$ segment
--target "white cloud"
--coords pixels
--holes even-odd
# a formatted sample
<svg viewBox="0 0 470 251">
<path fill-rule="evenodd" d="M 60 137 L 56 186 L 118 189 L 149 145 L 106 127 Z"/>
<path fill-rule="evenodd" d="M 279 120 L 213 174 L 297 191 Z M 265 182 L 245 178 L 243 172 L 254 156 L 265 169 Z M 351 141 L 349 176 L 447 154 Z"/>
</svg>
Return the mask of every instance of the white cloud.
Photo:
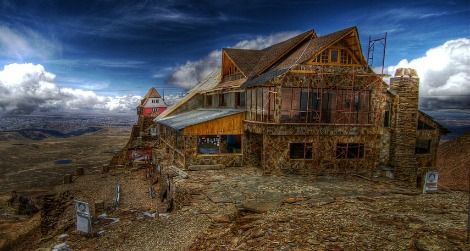
<svg viewBox="0 0 470 251">
<path fill-rule="evenodd" d="M 0 25 L 0 55 L 1 57 L 17 59 L 18 60 L 22 60 L 30 58 L 39 58 L 44 59 L 60 52 L 61 46 L 55 41 L 46 38 L 33 30 L 26 28 L 19 30 L 12 29 L 4 25 Z"/>
<path fill-rule="evenodd" d="M 178 86 L 189 89 L 205 78 L 209 74 L 219 67 L 221 58 L 221 50 L 214 50 L 202 59 L 195 61 L 187 61 L 185 64 L 175 67 L 169 78 L 169 82 Z M 284 40 L 285 40 L 298 34 L 298 32 L 280 32 L 282 33 L 277 33 L 267 36 L 259 36 L 250 40 L 242 40 L 235 44 L 232 48 L 247 49 L 262 49 Z"/>
<path fill-rule="evenodd" d="M 420 78 L 420 88 L 421 104 L 422 108 L 429 109 L 468 107 L 470 107 L 470 39 L 464 38 L 454 40 L 450 40 L 439 46 L 429 49 L 423 57 L 417 58 L 410 61 L 406 59 L 401 60 L 397 65 L 387 67 L 387 72 L 392 76 L 397 68 L 407 67 L 416 69 Z"/>
<path fill-rule="evenodd" d="M 0 72 L 0 115 L 13 112 L 18 113 L 30 113 L 37 110 L 63 110 L 67 111 L 80 110 L 119 112 L 125 112 L 134 111 L 141 98 L 140 96 L 105 96 L 97 95 L 94 91 L 75 88 L 60 88 L 55 82 L 56 77 L 53 73 L 47 72 L 42 65 L 29 64 L 14 64 L 6 65 Z"/>
</svg>

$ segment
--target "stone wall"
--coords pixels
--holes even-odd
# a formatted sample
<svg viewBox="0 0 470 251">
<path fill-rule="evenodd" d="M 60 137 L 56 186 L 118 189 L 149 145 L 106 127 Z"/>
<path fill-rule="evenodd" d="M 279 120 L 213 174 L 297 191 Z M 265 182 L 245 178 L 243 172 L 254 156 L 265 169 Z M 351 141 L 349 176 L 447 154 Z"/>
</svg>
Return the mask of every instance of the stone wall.
<svg viewBox="0 0 470 251">
<path fill-rule="evenodd" d="M 253 134 L 263 135 L 262 148 L 262 168 L 267 173 L 317 174 L 337 174 L 360 173 L 370 176 L 380 162 L 381 132 L 380 128 L 370 126 L 302 125 L 264 124 L 260 123 L 246 122 L 244 125 L 245 135 L 244 139 L 248 144 L 255 145 L 254 140 L 249 140 L 248 135 Z M 360 143 L 364 144 L 365 150 L 365 157 L 360 159 L 336 159 L 336 143 Z M 313 147 L 313 158 L 310 160 L 292 160 L 289 156 L 289 143 L 312 143 Z M 244 158 L 248 161 L 248 157 Z"/>
<path fill-rule="evenodd" d="M 417 163 L 415 154 L 415 150 L 417 133 L 418 106 L 419 88 L 419 80 L 415 70 L 411 69 L 405 69 L 401 68 L 396 71 L 395 76 L 390 81 L 390 89 L 398 95 L 397 100 L 398 98 L 395 114 L 394 126 L 392 135 L 391 160 L 391 164 L 395 169 L 395 177 L 402 180 L 406 180 L 412 182 L 416 182 L 417 170 Z"/>
<path fill-rule="evenodd" d="M 262 159 L 263 135 L 259 133 L 246 132 L 243 136 L 242 142 L 243 144 L 244 164 L 247 165 L 259 167 L 262 167 L 262 162 L 261 164 Z"/>
</svg>

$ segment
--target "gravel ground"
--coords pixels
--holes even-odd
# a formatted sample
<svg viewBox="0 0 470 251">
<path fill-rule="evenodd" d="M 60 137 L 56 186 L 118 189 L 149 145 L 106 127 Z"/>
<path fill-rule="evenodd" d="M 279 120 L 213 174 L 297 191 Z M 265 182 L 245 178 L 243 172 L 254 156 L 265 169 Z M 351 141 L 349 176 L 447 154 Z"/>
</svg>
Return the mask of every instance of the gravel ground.
<svg viewBox="0 0 470 251">
<path fill-rule="evenodd" d="M 72 250 L 470 250 L 465 241 L 466 207 L 466 194 L 461 192 L 444 192 L 422 195 L 419 191 L 388 180 L 371 181 L 356 177 L 341 178 L 301 176 L 263 176 L 257 169 L 247 167 L 219 170 L 197 171 L 187 172 L 188 178 L 175 177 L 175 191 L 176 211 L 153 218 L 143 216 L 144 212 L 154 213 L 159 206 L 158 199 L 150 199 L 147 193 L 148 183 L 141 170 L 116 169 L 107 174 L 97 174 L 81 176 L 73 184 L 56 187 L 55 192 L 72 191 L 74 198 L 92 202 L 100 199 L 110 204 L 116 182 L 122 185 L 122 203 L 119 209 L 109 213 L 109 217 L 120 219 L 115 224 L 108 220 L 94 225 L 95 232 L 102 231 L 100 236 L 90 237 L 82 236 L 74 230 L 74 209 L 70 206 L 59 220 L 56 229 L 47 236 L 36 236 L 16 250 L 35 250 L 39 248 L 49 248 L 62 242 L 56 238 L 64 232 L 69 235 L 66 242 Z"/>
</svg>

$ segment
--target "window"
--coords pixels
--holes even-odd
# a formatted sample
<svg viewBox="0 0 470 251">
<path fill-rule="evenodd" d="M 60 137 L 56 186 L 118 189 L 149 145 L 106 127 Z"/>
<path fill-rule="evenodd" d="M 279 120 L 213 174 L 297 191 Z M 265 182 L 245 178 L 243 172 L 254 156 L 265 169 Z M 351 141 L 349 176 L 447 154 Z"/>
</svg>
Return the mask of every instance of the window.
<svg viewBox="0 0 470 251">
<path fill-rule="evenodd" d="M 209 154 L 232 153 L 241 153 L 241 135 L 226 135 L 218 136 L 211 135 L 207 136 L 198 136 L 198 143 L 197 150 L 199 154 Z"/>
<path fill-rule="evenodd" d="M 198 153 L 201 154 L 217 154 L 219 153 L 220 139 L 218 136 L 202 136 L 198 137 Z"/>
<path fill-rule="evenodd" d="M 384 113 L 384 127 L 386 128 L 390 128 L 391 124 L 390 115 L 390 111 L 388 110 L 387 109 Z"/>
<path fill-rule="evenodd" d="M 329 52 L 328 50 L 324 50 L 320 55 L 320 61 L 318 62 L 324 63 L 328 63 L 329 59 Z"/>
<path fill-rule="evenodd" d="M 330 62 L 333 63 L 337 63 L 338 61 L 338 50 L 336 49 L 331 49 L 330 52 Z"/>
<path fill-rule="evenodd" d="M 360 159 L 364 158 L 364 144 L 354 143 L 338 143 L 336 146 L 336 158 L 339 159 Z"/>
<path fill-rule="evenodd" d="M 431 140 L 425 140 L 419 139 L 416 141 L 416 145 L 415 152 L 417 154 L 427 154 L 431 152 Z"/>
<path fill-rule="evenodd" d="M 354 63 L 352 54 L 347 50 L 349 49 L 341 48 L 329 48 L 331 49 L 326 49 L 316 56 L 316 58 L 312 60 L 312 62 L 321 63 L 327 63 L 349 65 Z"/>
<path fill-rule="evenodd" d="M 308 88 L 281 88 L 281 122 L 288 123 L 326 123 L 349 124 L 368 124 L 370 119 L 369 102 L 370 104 L 370 91 L 366 90 L 352 90 L 330 89 Z"/>
<path fill-rule="evenodd" d="M 157 112 L 158 110 L 158 108 L 152 108 L 152 112 Z"/>
<path fill-rule="evenodd" d="M 213 103 L 212 101 L 213 97 L 212 95 L 207 95 L 205 96 L 206 100 L 206 107 L 212 107 Z"/>
<path fill-rule="evenodd" d="M 244 92 L 240 92 L 239 94 L 238 92 L 239 98 L 239 105 L 240 107 L 244 107 L 246 105 L 245 101 L 246 102 L 245 98 L 245 94 Z"/>
<path fill-rule="evenodd" d="M 435 129 L 435 128 L 420 120 L 418 120 L 418 124 L 417 129 L 420 130 L 430 130 Z"/>
<path fill-rule="evenodd" d="M 312 143 L 290 143 L 289 145 L 290 159 L 312 159 Z"/>
<path fill-rule="evenodd" d="M 352 57 L 349 52 L 345 49 L 341 49 L 341 58 L 340 63 L 343 64 L 352 64 L 353 62 Z"/>
<path fill-rule="evenodd" d="M 228 106 L 229 100 L 229 93 L 224 93 L 219 95 L 219 106 L 224 107 Z"/>
<path fill-rule="evenodd" d="M 290 143 L 289 145 L 290 159 L 312 159 L 313 155 L 312 147 L 312 143 Z"/>
<path fill-rule="evenodd" d="M 239 107 L 240 106 L 241 98 L 241 94 L 240 92 L 236 92 L 235 95 L 235 107 Z"/>
<path fill-rule="evenodd" d="M 241 135 L 224 135 L 220 137 L 220 152 L 223 153 L 241 153 Z"/>
<path fill-rule="evenodd" d="M 292 89 L 294 88 L 282 88 L 281 93 L 281 121 L 285 122 L 289 122 L 290 120 L 290 116 L 292 96 Z"/>
</svg>

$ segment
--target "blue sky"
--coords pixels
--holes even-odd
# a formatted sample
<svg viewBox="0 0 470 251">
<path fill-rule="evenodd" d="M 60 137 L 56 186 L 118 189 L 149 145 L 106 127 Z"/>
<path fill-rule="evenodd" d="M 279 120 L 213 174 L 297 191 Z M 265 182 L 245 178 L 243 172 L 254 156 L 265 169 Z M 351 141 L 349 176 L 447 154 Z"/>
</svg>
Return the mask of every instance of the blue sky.
<svg viewBox="0 0 470 251">
<path fill-rule="evenodd" d="M 204 57 L 213 50 L 234 45 L 240 41 L 282 32 L 299 32 L 313 29 L 319 34 L 324 34 L 354 25 L 358 26 L 364 50 L 370 35 L 378 35 L 385 32 L 389 32 L 386 65 L 395 65 L 402 59 L 412 59 L 421 56 L 429 49 L 452 39 L 470 36 L 469 22 L 470 12 L 469 1 L 321 1 L 144 1 L 140 2 L 132 1 L 8 1 L 2 0 L 0 10 L 0 25 L 32 42 L 31 46 L 39 51 L 28 51 L 13 55 L 0 55 L 0 65 L 29 62 L 43 65 L 48 71 L 57 75 L 56 82 L 64 86 L 89 88 L 105 94 L 131 94 L 142 95 L 149 86 L 171 86 L 169 75 L 175 67 Z"/>
</svg>

